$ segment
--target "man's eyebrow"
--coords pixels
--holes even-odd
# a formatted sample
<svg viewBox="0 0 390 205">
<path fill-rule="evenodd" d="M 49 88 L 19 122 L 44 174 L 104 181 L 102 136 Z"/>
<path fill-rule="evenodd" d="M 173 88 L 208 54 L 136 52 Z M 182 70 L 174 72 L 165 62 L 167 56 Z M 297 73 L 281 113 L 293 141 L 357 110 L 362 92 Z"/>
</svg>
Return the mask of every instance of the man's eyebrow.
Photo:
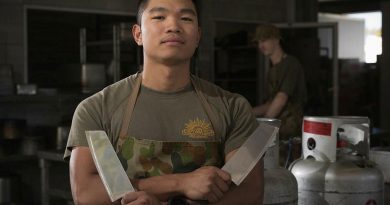
<svg viewBox="0 0 390 205">
<path fill-rule="evenodd" d="M 152 8 L 148 11 L 149 13 L 160 12 L 166 12 L 169 10 L 163 7 L 154 7 Z"/>
<path fill-rule="evenodd" d="M 196 12 L 192 9 L 188 8 L 184 8 L 180 10 L 180 13 L 185 14 L 190 14 L 194 16 L 197 16 Z"/>
<path fill-rule="evenodd" d="M 183 8 L 182 10 L 181 8 L 179 12 L 183 14 L 190 14 L 194 16 L 197 16 L 196 12 L 193 9 L 189 8 Z M 152 8 L 148 11 L 149 13 L 162 12 L 168 12 L 168 9 L 163 7 L 156 7 Z"/>
</svg>

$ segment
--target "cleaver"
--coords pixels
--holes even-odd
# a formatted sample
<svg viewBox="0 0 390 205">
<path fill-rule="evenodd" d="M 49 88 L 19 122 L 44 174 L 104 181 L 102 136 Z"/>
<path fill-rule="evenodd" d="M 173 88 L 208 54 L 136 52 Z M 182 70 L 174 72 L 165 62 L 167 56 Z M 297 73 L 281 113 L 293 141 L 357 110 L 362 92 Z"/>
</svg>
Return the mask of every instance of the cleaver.
<svg viewBox="0 0 390 205">
<path fill-rule="evenodd" d="M 96 167 L 107 192 L 112 202 L 113 202 L 123 197 L 124 194 L 128 192 L 134 192 L 135 190 L 132 185 L 115 151 L 111 143 L 108 138 L 107 134 L 103 131 L 86 131 L 86 136 L 89 147 Z"/>
<path fill-rule="evenodd" d="M 258 162 L 266 151 L 274 142 L 276 136 L 279 128 L 265 123 L 264 122 L 260 122 L 257 128 L 248 138 L 244 143 L 238 150 L 226 163 L 222 168 L 222 170 L 227 171 L 231 176 L 233 182 L 238 186 L 245 178 Z"/>
</svg>

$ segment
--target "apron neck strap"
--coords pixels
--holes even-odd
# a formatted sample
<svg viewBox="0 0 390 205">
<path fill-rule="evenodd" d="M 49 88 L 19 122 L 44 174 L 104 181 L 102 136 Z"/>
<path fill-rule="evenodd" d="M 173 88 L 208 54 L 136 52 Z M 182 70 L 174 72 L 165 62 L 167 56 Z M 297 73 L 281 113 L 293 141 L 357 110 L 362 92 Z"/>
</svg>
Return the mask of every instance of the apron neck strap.
<svg viewBox="0 0 390 205">
<path fill-rule="evenodd" d="M 136 102 L 138 96 L 142 81 L 142 77 L 141 73 L 137 73 L 137 76 L 136 76 L 134 88 L 132 90 L 128 99 L 128 103 L 127 103 L 125 111 L 123 114 L 123 119 L 121 127 L 120 136 L 120 138 L 124 138 L 127 137 L 129 127 L 131 119 L 131 118 Z"/>
</svg>

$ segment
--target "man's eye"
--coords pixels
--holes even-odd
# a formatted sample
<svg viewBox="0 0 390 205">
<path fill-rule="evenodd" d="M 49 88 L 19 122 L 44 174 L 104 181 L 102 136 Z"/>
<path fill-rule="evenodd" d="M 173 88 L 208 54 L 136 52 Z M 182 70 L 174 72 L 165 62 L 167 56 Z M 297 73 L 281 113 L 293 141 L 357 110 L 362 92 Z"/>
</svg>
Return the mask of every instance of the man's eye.
<svg viewBox="0 0 390 205">
<path fill-rule="evenodd" d="M 181 19 L 184 21 L 193 21 L 193 19 L 189 17 L 182 17 Z"/>
<path fill-rule="evenodd" d="M 164 16 L 155 16 L 153 17 L 152 18 L 152 19 L 161 20 L 165 19 L 164 18 Z"/>
</svg>

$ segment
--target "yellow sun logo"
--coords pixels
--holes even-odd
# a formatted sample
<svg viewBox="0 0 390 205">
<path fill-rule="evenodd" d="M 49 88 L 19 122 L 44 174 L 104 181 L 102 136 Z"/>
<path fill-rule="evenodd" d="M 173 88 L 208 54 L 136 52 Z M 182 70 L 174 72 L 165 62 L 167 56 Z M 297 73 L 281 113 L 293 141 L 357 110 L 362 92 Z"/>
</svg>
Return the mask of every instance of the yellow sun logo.
<svg viewBox="0 0 390 205">
<path fill-rule="evenodd" d="M 197 118 L 198 119 L 193 120 L 189 120 L 189 122 L 185 124 L 185 128 L 182 130 L 182 134 L 191 138 L 199 139 L 203 139 L 214 136 L 214 131 L 211 126 L 210 123 L 206 122 L 206 120 L 201 120 Z"/>
</svg>

